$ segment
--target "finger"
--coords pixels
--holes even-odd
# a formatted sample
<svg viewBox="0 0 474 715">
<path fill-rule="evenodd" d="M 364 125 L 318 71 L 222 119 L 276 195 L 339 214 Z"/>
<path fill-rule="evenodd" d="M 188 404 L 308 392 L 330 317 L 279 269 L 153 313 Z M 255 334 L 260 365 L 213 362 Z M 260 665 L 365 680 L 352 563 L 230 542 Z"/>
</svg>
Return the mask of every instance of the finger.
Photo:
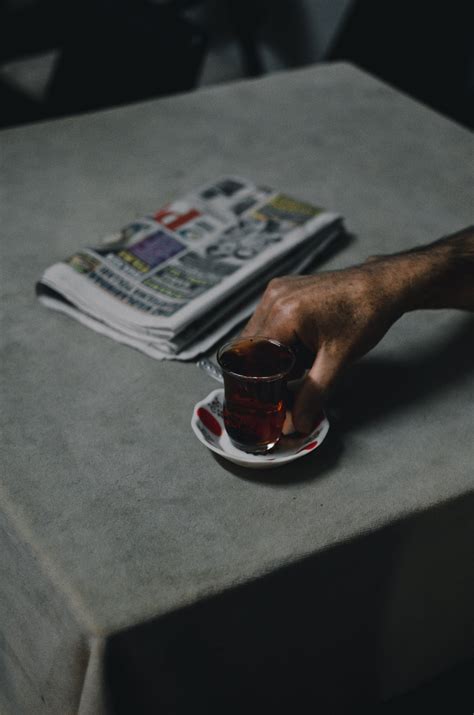
<svg viewBox="0 0 474 715">
<path fill-rule="evenodd" d="M 265 335 L 262 331 L 268 319 L 269 312 L 273 303 L 270 299 L 270 297 L 265 294 L 257 306 L 256 310 L 242 330 L 241 335 L 244 337 L 255 335 Z"/>
<path fill-rule="evenodd" d="M 317 335 L 313 335 L 314 343 L 311 349 L 307 348 L 297 336 L 297 342 L 292 346 L 296 358 L 294 367 L 288 379 L 291 380 L 296 380 L 302 377 L 311 367 L 314 362 L 317 349 Z"/>
<path fill-rule="evenodd" d="M 337 378 L 342 366 L 342 361 L 323 348 L 318 352 L 314 362 L 295 398 L 293 409 L 293 421 L 297 430 L 304 434 L 310 433 L 315 427 L 320 415 L 327 393 Z"/>
<path fill-rule="evenodd" d="M 241 333 L 242 337 L 259 336 L 275 339 L 286 345 L 290 345 L 295 342 L 294 322 L 287 320 L 280 310 L 274 307 L 269 310 L 259 308 Z"/>
<path fill-rule="evenodd" d="M 287 409 L 284 422 L 282 429 L 282 434 L 286 436 L 287 435 L 293 434 L 296 430 L 293 421 L 292 413 L 289 409 L 288 411 Z"/>
<path fill-rule="evenodd" d="M 261 330 L 260 327 L 263 323 L 263 317 L 258 307 L 256 311 L 246 324 L 241 332 L 241 337 L 247 337 L 261 334 Z"/>
<path fill-rule="evenodd" d="M 292 347 L 295 357 L 295 361 L 292 369 L 290 373 L 287 377 L 287 381 L 292 381 L 299 380 L 311 366 L 314 362 L 317 345 L 312 345 L 311 349 L 305 346 L 295 331 L 296 321 L 291 319 L 281 320 L 277 312 L 257 310 L 254 315 L 240 333 L 240 337 L 246 337 L 259 336 L 271 338 L 279 341 L 286 345 Z"/>
<path fill-rule="evenodd" d="M 287 292 L 287 288 L 288 278 L 273 278 L 268 284 L 260 300 L 254 313 L 242 331 L 242 336 L 259 335 L 267 335 L 269 327 L 274 329 L 275 317 L 274 306 Z M 272 337 L 279 337 L 275 335 Z"/>
</svg>

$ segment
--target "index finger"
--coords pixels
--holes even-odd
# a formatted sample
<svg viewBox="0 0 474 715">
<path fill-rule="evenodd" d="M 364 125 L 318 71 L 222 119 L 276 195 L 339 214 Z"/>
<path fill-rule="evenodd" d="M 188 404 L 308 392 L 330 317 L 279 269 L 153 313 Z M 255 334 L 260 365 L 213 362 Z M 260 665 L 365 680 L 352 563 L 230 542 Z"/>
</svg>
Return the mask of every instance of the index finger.
<svg viewBox="0 0 474 715">
<path fill-rule="evenodd" d="M 276 339 L 287 344 L 294 339 L 293 321 L 289 321 L 286 309 L 288 301 L 288 279 L 274 278 L 269 282 L 257 307 L 254 314 L 249 321 L 242 332 L 243 336 L 259 335 Z"/>
<path fill-rule="evenodd" d="M 260 336 L 270 338 L 278 341 L 289 346 L 295 343 L 296 337 L 294 325 L 275 313 L 275 311 L 266 311 L 264 307 L 259 306 L 252 317 L 246 325 L 241 333 L 242 337 Z"/>
<path fill-rule="evenodd" d="M 241 332 L 241 336 L 244 337 L 261 334 L 260 328 L 264 321 L 264 317 L 260 308 L 260 303 L 256 310 L 252 316 L 248 321 Z"/>
<path fill-rule="evenodd" d="M 314 351 L 307 348 L 299 338 L 295 319 L 287 315 L 283 315 L 281 310 L 275 309 L 275 303 L 269 306 L 267 301 L 261 301 L 254 314 L 240 333 L 241 337 L 250 337 L 259 336 L 273 339 L 293 348 L 296 360 L 293 369 L 288 377 L 289 381 L 299 379 L 312 364 L 314 360 Z"/>
</svg>

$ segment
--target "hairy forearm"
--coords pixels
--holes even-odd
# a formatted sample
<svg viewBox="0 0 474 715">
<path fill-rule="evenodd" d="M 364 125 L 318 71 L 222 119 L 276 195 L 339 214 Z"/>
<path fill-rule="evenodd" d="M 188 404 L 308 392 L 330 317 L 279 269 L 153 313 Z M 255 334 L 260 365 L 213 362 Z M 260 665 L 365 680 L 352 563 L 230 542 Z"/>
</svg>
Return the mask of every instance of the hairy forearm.
<svg viewBox="0 0 474 715">
<path fill-rule="evenodd" d="M 400 315 L 406 312 L 421 309 L 451 308 L 469 310 L 474 310 L 474 227 L 469 227 L 457 233 L 427 245 L 403 253 L 378 257 L 365 264 L 365 268 L 372 272 L 377 285 L 393 302 L 395 311 Z"/>
</svg>

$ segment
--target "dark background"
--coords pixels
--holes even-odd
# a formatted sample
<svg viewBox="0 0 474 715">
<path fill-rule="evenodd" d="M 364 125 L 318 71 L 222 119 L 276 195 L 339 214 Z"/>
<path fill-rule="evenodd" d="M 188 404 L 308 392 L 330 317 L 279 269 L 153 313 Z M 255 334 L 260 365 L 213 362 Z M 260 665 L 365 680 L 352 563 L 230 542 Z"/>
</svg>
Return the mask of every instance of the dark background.
<svg viewBox="0 0 474 715">
<path fill-rule="evenodd" d="M 320 61 L 347 59 L 467 127 L 474 128 L 474 1 L 458 0 L 445 2 L 374 0 L 154 0 L 0 0 L 0 126 L 8 126 L 187 91 L 205 84 L 261 74 Z"/>
</svg>

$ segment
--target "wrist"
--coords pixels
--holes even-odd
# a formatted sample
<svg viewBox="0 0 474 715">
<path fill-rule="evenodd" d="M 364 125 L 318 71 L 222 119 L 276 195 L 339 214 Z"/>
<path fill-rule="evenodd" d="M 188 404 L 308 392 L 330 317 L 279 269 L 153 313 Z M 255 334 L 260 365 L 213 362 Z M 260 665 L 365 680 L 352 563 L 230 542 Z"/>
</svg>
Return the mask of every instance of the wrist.
<svg viewBox="0 0 474 715">
<path fill-rule="evenodd" d="M 419 309 L 432 309 L 451 308 L 472 310 L 474 305 L 474 227 L 469 227 L 450 236 L 443 238 L 428 245 L 417 248 L 407 252 L 380 258 L 381 273 L 385 276 L 385 281 L 394 293 L 397 304 L 402 313 Z"/>
<path fill-rule="evenodd" d="M 400 286 L 399 302 L 403 313 L 421 309 L 436 308 L 440 307 L 440 292 L 446 281 L 447 259 L 444 249 L 427 248 L 394 258 L 394 268 L 399 276 Z"/>
<path fill-rule="evenodd" d="M 448 262 L 447 250 L 444 246 L 422 248 L 410 252 L 378 257 L 365 264 L 364 268 L 369 271 L 375 289 L 394 314 L 394 321 L 407 312 L 425 308 L 439 307 L 441 286 L 445 283 L 445 278 Z"/>
</svg>

